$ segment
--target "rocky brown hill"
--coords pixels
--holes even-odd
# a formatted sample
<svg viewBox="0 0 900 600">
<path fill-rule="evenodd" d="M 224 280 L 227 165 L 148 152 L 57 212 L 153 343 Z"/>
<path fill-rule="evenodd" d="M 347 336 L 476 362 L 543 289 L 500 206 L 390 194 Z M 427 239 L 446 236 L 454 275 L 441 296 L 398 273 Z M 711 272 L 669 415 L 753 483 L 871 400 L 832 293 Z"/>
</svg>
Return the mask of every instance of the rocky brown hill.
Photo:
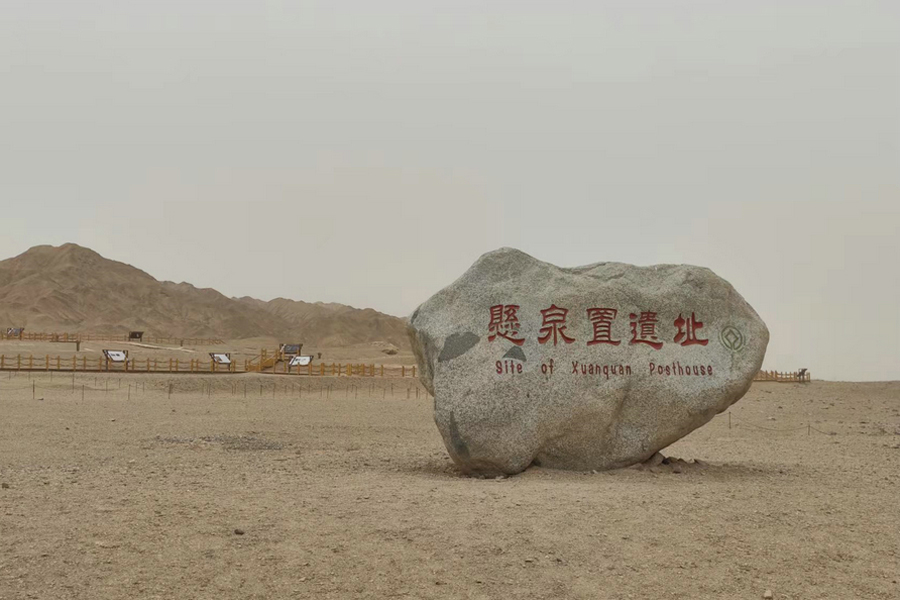
<svg viewBox="0 0 900 600">
<path fill-rule="evenodd" d="M 212 289 L 200 289 L 186 283 L 161 282 L 135 267 L 103 257 L 92 250 L 73 244 L 58 246 L 37 246 L 16 257 L 0 262 L 0 324 L 3 328 L 24 326 L 31 331 L 122 333 L 132 330 L 142 330 L 153 336 L 214 337 L 225 339 L 272 336 L 326 346 L 339 346 L 384 340 L 404 348 L 408 345 L 404 320 L 369 309 L 358 309 L 340 304 L 310 303 L 279 298 L 269 302 L 248 298 L 229 298 Z"/>
</svg>

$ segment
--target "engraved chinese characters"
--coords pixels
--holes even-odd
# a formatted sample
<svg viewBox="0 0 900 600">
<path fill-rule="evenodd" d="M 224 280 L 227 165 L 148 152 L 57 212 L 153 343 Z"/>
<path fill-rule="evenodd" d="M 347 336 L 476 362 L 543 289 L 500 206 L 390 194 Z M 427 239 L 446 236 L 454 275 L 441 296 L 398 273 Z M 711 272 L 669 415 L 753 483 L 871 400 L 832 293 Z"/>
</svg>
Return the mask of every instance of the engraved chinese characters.
<svg viewBox="0 0 900 600">
<path fill-rule="evenodd" d="M 435 420 L 451 457 L 464 472 L 483 475 L 513 474 L 533 464 L 564 469 L 609 469 L 639 462 L 703 424 L 744 395 L 762 362 L 769 335 L 764 323 L 732 286 L 705 268 L 682 265 L 638 267 L 614 262 L 565 269 L 537 260 L 517 250 L 503 249 L 483 255 L 462 277 L 421 305 L 409 319 L 409 330 L 424 383 L 435 396 Z"/>
<path fill-rule="evenodd" d="M 572 338 L 564 332 L 570 327 L 567 321 L 569 309 L 552 304 L 549 308 L 539 311 L 543 318 L 537 339 L 538 343 L 556 345 L 561 342 L 571 344 L 576 342 L 576 334 L 570 331 Z M 648 311 L 629 313 L 631 336 L 629 344 L 644 344 L 654 350 L 662 350 L 664 342 L 658 335 L 660 323 L 656 312 Z M 606 344 L 617 346 L 622 343 L 622 339 L 613 339 L 613 327 L 619 311 L 613 308 L 595 308 L 585 309 L 591 327 L 585 345 Z M 698 336 L 698 331 L 704 325 L 692 311 L 686 319 L 680 311 L 672 324 L 673 336 L 672 343 L 684 346 L 709 344 L 709 340 Z M 713 376 L 714 371 L 712 365 L 684 363 L 676 361 L 669 365 L 660 365 L 650 361 L 646 366 L 650 373 L 660 376 Z M 619 363 L 603 365 L 584 361 L 590 358 L 586 356 L 579 360 L 571 360 L 572 374 L 605 376 L 608 380 L 610 375 L 632 375 L 632 365 Z M 498 316 L 511 309 L 515 310 L 515 333 L 519 334 L 520 325 L 517 314 L 521 305 L 495 305 L 490 308 L 490 321 L 488 325 L 488 342 L 504 337 L 521 347 L 526 340 L 518 337 L 512 338 L 498 333 Z M 496 362 L 495 367 L 498 375 L 515 375 L 525 372 L 521 363 L 517 365 L 506 355 Z"/>
<path fill-rule="evenodd" d="M 495 305 L 490 308 L 490 322 L 488 326 L 488 341 L 493 341 L 500 336 L 520 346 L 526 341 L 518 337 L 520 325 L 517 315 L 520 305 Z M 554 305 L 540 312 L 543 317 L 543 323 L 538 340 L 541 344 L 551 342 L 555 346 L 561 340 L 567 343 L 573 343 L 576 339 L 565 334 L 568 309 Z M 629 343 L 644 343 L 657 350 L 661 349 L 663 344 L 657 336 L 657 312 L 630 313 L 632 338 Z M 588 308 L 586 312 L 593 327 L 592 338 L 587 342 L 587 346 L 602 343 L 619 345 L 622 340 L 613 340 L 611 330 L 618 311 L 610 308 Z M 693 312 L 686 321 L 680 312 L 673 324 L 679 330 L 673 341 L 684 346 L 694 344 L 706 345 L 709 340 L 697 338 L 697 330 L 704 327 Z M 502 316 L 507 314 L 505 323 Z"/>
<path fill-rule="evenodd" d="M 502 337 L 517 345 L 521 346 L 525 341 L 518 337 L 519 324 L 517 314 L 519 307 L 518 305 L 496 305 L 490 308 L 490 319 L 488 340 L 493 341 L 497 336 Z"/>
</svg>

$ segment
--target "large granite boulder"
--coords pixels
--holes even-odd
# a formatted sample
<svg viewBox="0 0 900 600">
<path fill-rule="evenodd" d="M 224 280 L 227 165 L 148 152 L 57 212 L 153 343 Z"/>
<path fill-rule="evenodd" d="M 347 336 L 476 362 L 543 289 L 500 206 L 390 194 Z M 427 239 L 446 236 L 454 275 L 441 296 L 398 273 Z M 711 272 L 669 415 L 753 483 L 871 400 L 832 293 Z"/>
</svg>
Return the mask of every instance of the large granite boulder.
<svg viewBox="0 0 900 600">
<path fill-rule="evenodd" d="M 619 468 L 643 461 L 724 411 L 746 393 L 763 360 L 770 334 L 762 320 L 734 288 L 707 268 L 683 265 L 634 266 L 620 263 L 603 263 L 564 269 L 541 261 L 514 249 L 505 248 L 483 255 L 463 276 L 420 306 L 410 318 L 409 331 L 423 383 L 435 397 L 435 419 L 450 456 L 465 473 L 489 476 L 518 473 L 532 464 L 561 469 L 584 470 Z"/>
</svg>

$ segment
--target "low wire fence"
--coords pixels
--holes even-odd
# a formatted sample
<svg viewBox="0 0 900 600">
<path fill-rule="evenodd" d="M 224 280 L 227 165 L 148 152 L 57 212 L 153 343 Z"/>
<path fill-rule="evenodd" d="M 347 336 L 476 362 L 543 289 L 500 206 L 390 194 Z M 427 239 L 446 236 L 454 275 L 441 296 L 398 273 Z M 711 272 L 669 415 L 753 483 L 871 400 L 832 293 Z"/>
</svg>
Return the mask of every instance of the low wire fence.
<svg viewBox="0 0 900 600">
<path fill-rule="evenodd" d="M 248 367 L 246 360 L 243 369 L 234 360 L 229 364 L 220 364 L 213 359 L 143 358 L 129 358 L 117 363 L 104 357 L 73 356 L 69 357 L 24 355 L 7 356 L 0 354 L 0 371 L 112 372 L 133 373 L 194 373 L 221 374 L 261 372 L 257 368 Z M 263 372 L 267 374 L 300 376 L 369 377 L 414 378 L 418 375 L 416 366 L 363 364 L 325 363 L 292 366 L 285 362 L 275 364 L 273 368 Z"/>
<path fill-rule="evenodd" d="M 131 400 L 145 395 L 149 398 L 181 396 L 232 397 L 267 399 L 287 398 L 306 399 L 322 398 L 385 399 L 411 400 L 432 397 L 418 379 L 377 379 L 357 377 L 281 378 L 262 377 L 247 379 L 237 379 L 212 377 L 182 378 L 149 377 L 145 378 L 124 377 L 114 372 L 91 373 L 75 372 L 8 371 L 0 380 L 0 401 L 22 393 L 36 401 L 51 400 L 63 401 L 107 398 L 118 400 Z"/>
<path fill-rule="evenodd" d="M 748 427 L 755 430 L 782 433 L 794 433 L 804 431 L 808 436 L 815 432 L 825 435 L 837 435 L 833 432 L 823 431 L 813 426 L 811 422 L 806 423 L 784 428 L 774 427 L 767 425 L 760 425 L 743 418 L 739 418 L 732 415 L 732 411 L 728 411 L 725 415 L 716 415 L 720 418 L 727 418 L 728 428 L 730 430 L 734 428 Z"/>
</svg>

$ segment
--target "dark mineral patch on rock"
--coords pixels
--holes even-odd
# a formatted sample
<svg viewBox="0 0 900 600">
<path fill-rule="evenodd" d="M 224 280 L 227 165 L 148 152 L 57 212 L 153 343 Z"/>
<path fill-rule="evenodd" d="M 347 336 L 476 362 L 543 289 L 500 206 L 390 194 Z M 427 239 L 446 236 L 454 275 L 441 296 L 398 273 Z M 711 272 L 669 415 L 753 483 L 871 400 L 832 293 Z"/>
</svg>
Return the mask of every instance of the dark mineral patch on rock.
<svg viewBox="0 0 900 600">
<path fill-rule="evenodd" d="M 479 340 L 479 336 L 469 332 L 464 333 L 458 333 L 450 335 L 445 341 L 442 351 L 438 358 L 438 362 L 444 362 L 452 360 L 461 356 L 467 352 L 477 344 Z"/>
<path fill-rule="evenodd" d="M 527 357 L 521 347 L 516 346 L 512 346 L 506 353 L 503 357 L 505 359 L 512 359 L 519 360 L 525 362 Z"/>
</svg>

